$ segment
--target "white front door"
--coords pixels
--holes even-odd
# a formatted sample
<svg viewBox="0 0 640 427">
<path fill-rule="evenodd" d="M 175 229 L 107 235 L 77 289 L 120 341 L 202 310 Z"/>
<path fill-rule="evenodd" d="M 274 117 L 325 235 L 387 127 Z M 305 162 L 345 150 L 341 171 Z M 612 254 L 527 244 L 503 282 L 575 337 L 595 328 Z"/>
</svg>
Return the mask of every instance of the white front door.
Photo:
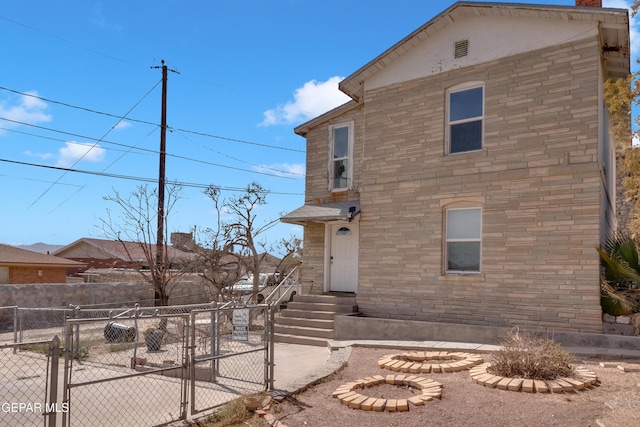
<svg viewBox="0 0 640 427">
<path fill-rule="evenodd" d="M 328 288 L 329 291 L 340 292 L 357 292 L 358 272 L 359 229 L 357 221 L 349 223 L 332 224 L 328 224 L 328 232 L 330 241 L 328 258 L 330 282 Z"/>
</svg>

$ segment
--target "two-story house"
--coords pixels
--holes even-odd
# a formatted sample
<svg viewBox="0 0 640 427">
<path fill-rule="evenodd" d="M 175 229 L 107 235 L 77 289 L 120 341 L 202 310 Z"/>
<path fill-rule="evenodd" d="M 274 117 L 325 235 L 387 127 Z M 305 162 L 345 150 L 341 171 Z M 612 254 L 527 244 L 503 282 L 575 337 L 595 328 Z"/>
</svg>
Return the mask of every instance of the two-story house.
<svg viewBox="0 0 640 427">
<path fill-rule="evenodd" d="M 615 140 L 610 135 L 603 83 L 630 74 L 628 11 L 602 8 L 600 1 L 578 0 L 576 6 L 547 6 L 509 3 L 457 2 L 342 81 L 339 88 L 353 100 L 294 129 L 296 133 L 306 138 L 307 166 L 305 205 L 284 216 L 281 221 L 304 225 L 303 293 L 311 294 L 343 292 L 356 294 L 359 310 L 368 317 L 505 327 L 514 325 L 568 332 L 602 332 L 597 243 L 616 228 Z"/>
</svg>

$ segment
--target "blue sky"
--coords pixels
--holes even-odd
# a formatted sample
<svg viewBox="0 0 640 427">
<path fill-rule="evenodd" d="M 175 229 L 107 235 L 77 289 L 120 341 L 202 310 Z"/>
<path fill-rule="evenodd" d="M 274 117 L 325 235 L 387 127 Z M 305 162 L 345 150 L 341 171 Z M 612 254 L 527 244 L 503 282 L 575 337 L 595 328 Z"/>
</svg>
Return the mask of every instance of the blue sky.
<svg viewBox="0 0 640 427">
<path fill-rule="evenodd" d="M 102 2 L 72 0 L 61 2 L 6 2 L 0 12 L 1 66 L 0 71 L 0 185 L 3 201 L 0 210 L 0 242 L 10 244 L 68 244 L 82 237 L 102 237 L 99 225 L 110 204 L 102 199 L 116 191 L 126 195 L 142 183 L 132 178 L 157 180 L 161 87 L 161 60 L 178 73 L 169 72 L 167 104 L 167 180 L 237 189 L 255 180 L 271 191 L 267 205 L 258 212 L 265 222 L 304 204 L 305 140 L 293 133 L 294 127 L 348 100 L 337 88 L 337 83 L 446 8 L 452 1 L 337 1 L 273 0 L 195 1 L 153 0 Z M 170 218 L 169 231 L 188 231 L 213 226 L 213 207 L 200 188 L 185 186 Z M 302 227 L 280 224 L 266 236 L 270 242 L 291 235 L 302 236 Z M 527 1 L 527 3 L 574 5 L 573 1 Z M 605 1 L 604 6 L 622 7 L 625 0 Z M 66 172 L 51 167 L 75 169 L 91 173 Z M 230 191 L 223 191 L 223 198 L 235 195 Z"/>
</svg>

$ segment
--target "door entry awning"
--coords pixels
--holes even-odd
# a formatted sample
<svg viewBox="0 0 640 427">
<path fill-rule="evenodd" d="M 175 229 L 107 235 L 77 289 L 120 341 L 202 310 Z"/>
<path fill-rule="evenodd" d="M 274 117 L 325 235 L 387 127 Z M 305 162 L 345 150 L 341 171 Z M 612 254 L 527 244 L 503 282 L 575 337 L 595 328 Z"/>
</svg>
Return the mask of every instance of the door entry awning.
<svg viewBox="0 0 640 427">
<path fill-rule="evenodd" d="M 282 222 L 302 225 L 306 222 L 314 221 L 315 222 L 326 222 L 340 220 L 350 220 L 356 217 L 360 212 L 360 201 L 346 201 L 344 202 L 335 202 L 323 204 L 306 204 L 300 207 L 280 218 Z"/>
</svg>

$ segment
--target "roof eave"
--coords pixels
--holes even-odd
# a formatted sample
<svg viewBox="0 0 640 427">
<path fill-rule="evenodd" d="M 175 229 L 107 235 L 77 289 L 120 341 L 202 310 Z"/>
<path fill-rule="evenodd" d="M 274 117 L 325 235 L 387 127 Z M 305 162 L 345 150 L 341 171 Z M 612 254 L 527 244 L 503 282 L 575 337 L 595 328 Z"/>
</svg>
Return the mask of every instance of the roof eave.
<svg viewBox="0 0 640 427">
<path fill-rule="evenodd" d="M 354 101 L 349 101 L 317 117 L 294 128 L 294 132 L 300 136 L 305 137 L 309 130 L 315 127 L 323 122 L 327 121 L 354 108 L 358 106 L 358 102 Z"/>
<path fill-rule="evenodd" d="M 452 15 L 458 9 L 466 8 L 483 9 L 513 8 L 544 11 L 560 11 L 575 12 L 583 16 L 598 14 L 603 18 L 609 17 L 623 13 L 628 14 L 627 9 L 582 7 L 557 5 L 547 5 L 508 3 L 482 2 L 464 2 L 457 2 L 424 24 L 343 80 L 339 85 L 339 89 L 356 101 L 361 100 L 364 92 L 364 82 L 372 75 L 392 62 L 406 50 L 403 45 L 420 39 L 422 33 L 426 33 L 428 28 L 439 25 L 440 21 L 454 21 Z M 447 22 L 442 22 L 442 27 Z"/>
</svg>

